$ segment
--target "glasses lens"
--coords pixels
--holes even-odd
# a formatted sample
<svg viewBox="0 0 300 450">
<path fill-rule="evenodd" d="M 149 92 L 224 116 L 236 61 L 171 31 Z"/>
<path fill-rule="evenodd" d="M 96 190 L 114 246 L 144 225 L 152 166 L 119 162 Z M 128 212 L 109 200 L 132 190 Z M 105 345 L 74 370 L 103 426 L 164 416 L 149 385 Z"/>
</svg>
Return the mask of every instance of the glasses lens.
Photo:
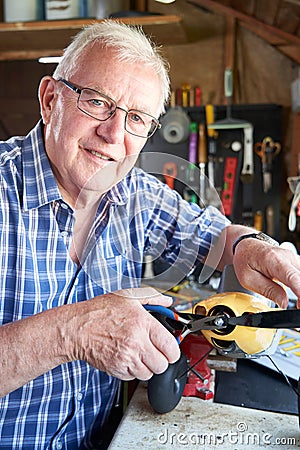
<svg viewBox="0 0 300 450">
<path fill-rule="evenodd" d="M 83 88 L 81 91 L 80 95 L 78 99 L 78 108 L 89 115 L 100 120 L 107 120 L 114 112 L 116 108 L 116 105 L 114 101 L 108 97 L 92 89 Z"/>
<path fill-rule="evenodd" d="M 152 116 L 146 113 L 136 110 L 129 110 L 127 114 L 125 123 L 127 131 L 135 135 L 146 138 L 152 136 L 156 130 L 158 126 L 158 121 Z"/>
</svg>

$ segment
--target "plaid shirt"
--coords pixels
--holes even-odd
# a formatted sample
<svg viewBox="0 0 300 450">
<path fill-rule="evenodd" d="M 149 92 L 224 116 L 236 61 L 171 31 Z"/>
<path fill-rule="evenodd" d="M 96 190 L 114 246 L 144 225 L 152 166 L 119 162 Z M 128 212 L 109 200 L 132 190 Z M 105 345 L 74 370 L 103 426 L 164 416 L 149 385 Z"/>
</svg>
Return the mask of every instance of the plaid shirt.
<svg viewBox="0 0 300 450">
<path fill-rule="evenodd" d="M 16 137 L 0 144 L 0 324 L 9 323 L 57 306 L 86 300 L 98 295 L 124 288 L 139 286 L 142 273 L 143 254 L 148 253 L 160 255 L 177 267 L 180 273 L 188 273 L 194 263 L 206 256 L 211 244 L 212 236 L 217 236 L 228 223 L 218 211 L 209 207 L 202 211 L 195 205 L 189 205 L 176 194 L 156 179 L 135 168 L 127 177 L 101 198 L 82 265 L 78 267 L 68 255 L 74 228 L 74 212 L 61 196 L 44 149 L 42 127 L 40 123 L 25 137 Z M 77 361 L 59 366 L 28 383 L 0 400 L 0 449 L 58 449 L 95 448 L 95 431 L 99 437 L 112 407 L 117 385 L 117 380 L 81 361 Z"/>
</svg>

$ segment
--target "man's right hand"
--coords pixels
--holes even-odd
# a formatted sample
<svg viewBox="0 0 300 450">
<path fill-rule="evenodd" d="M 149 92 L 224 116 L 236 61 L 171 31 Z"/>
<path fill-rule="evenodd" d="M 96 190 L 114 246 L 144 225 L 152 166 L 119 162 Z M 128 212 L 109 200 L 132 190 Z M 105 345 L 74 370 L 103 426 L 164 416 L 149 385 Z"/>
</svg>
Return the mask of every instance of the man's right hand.
<svg viewBox="0 0 300 450">
<path fill-rule="evenodd" d="M 179 347 L 173 335 L 149 313 L 144 309 L 143 304 L 153 304 L 165 306 L 171 306 L 171 299 L 148 287 L 123 290 L 103 295 L 87 301 L 72 305 L 69 311 L 69 317 L 67 328 L 64 333 L 69 350 L 69 359 L 81 359 L 98 369 L 123 380 L 137 379 L 144 380 L 150 379 L 152 375 L 164 372 L 167 368 L 169 363 L 174 363 L 180 356 Z"/>
</svg>

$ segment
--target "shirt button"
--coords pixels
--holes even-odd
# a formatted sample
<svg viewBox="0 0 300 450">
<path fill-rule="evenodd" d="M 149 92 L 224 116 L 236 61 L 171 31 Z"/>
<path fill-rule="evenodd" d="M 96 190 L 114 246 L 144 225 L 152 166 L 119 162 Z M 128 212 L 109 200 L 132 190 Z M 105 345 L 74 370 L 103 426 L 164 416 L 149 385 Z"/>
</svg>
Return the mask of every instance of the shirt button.
<svg viewBox="0 0 300 450">
<path fill-rule="evenodd" d="M 83 396 L 83 395 L 80 391 L 77 395 L 77 400 L 80 401 L 82 400 Z"/>
<path fill-rule="evenodd" d="M 61 234 L 63 237 L 67 237 L 68 236 L 68 232 L 66 231 L 62 231 Z"/>
<path fill-rule="evenodd" d="M 67 204 L 62 202 L 61 205 L 62 208 L 67 209 L 68 209 L 68 205 Z"/>
<path fill-rule="evenodd" d="M 56 443 L 56 448 L 59 450 L 61 450 L 63 446 L 62 442 L 58 440 Z"/>
</svg>

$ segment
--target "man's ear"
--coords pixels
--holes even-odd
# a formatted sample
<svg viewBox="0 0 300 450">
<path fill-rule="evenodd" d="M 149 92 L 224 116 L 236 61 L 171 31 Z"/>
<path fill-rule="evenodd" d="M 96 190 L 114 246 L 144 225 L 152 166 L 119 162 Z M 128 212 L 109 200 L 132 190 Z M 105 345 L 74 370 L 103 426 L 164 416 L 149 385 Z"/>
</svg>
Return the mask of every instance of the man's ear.
<svg viewBox="0 0 300 450">
<path fill-rule="evenodd" d="M 48 123 L 53 108 L 53 104 L 56 96 L 56 89 L 55 85 L 57 81 L 50 76 L 44 76 L 41 80 L 39 87 L 38 95 L 40 106 L 40 111 L 44 124 Z"/>
</svg>

